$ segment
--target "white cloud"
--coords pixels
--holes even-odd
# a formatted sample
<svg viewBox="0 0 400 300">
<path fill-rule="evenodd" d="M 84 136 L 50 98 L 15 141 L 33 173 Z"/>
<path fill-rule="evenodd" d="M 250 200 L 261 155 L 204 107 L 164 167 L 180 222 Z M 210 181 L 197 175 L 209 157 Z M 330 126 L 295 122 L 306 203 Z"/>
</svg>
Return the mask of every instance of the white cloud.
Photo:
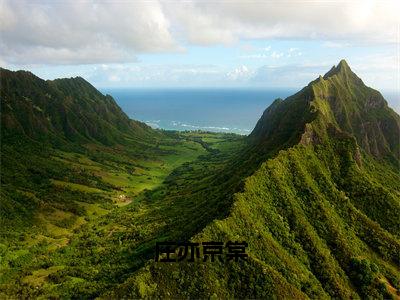
<svg viewBox="0 0 400 300">
<path fill-rule="evenodd" d="M 274 0 L 264 1 L 203 1 L 197 0 L 187 1 L 147 0 L 129 1 L 58 1 L 0 0 L 0 61 L 12 64 L 75 64 L 133 62 L 138 54 L 171 51 L 182 51 L 182 45 L 200 45 L 204 46 L 217 44 L 228 45 L 241 41 L 256 39 L 279 39 L 326 40 L 326 47 L 351 44 L 380 44 L 395 43 L 399 21 L 400 1 L 378 1 L 373 0 L 335 1 L 328 0 L 295 2 Z M 266 52 L 270 51 L 269 46 L 260 51 Z"/>
<path fill-rule="evenodd" d="M 338 60 L 327 59 L 329 60 L 309 63 L 309 62 L 290 64 L 271 64 L 260 67 L 255 71 L 249 82 L 270 87 L 301 87 L 306 85 L 311 81 L 315 79 L 320 75 L 324 75 L 332 66 L 337 64 Z M 352 70 L 363 80 L 365 84 L 375 89 L 392 91 L 400 88 L 395 84 L 398 80 L 398 66 L 392 63 L 397 60 L 395 54 L 388 52 L 389 53 L 364 55 L 347 60 Z"/>
<path fill-rule="evenodd" d="M 124 87 L 131 86 L 188 86 L 226 86 L 239 84 L 247 84 L 255 74 L 253 70 L 245 65 L 241 65 L 233 69 L 217 65 L 143 65 L 139 66 L 134 64 L 106 64 L 93 67 L 91 74 L 86 74 L 85 78 L 99 87 L 103 87 L 120 86 Z"/>
<path fill-rule="evenodd" d="M 242 45 L 240 49 L 247 54 L 242 54 L 238 56 L 238 58 L 243 59 L 267 59 L 271 57 L 273 55 L 277 55 L 274 51 L 275 54 L 269 54 L 272 48 L 272 46 L 259 47 L 244 45 Z"/>
<path fill-rule="evenodd" d="M 270 57 L 271 56 L 264 53 L 257 53 L 255 54 L 250 54 L 244 55 L 240 55 L 239 58 L 244 59 L 266 59 Z"/>
<path fill-rule="evenodd" d="M 219 66 L 209 65 L 142 65 L 140 66 L 132 64 L 109 64 L 94 67 L 91 74 L 87 74 L 86 79 L 96 84 L 96 86 L 188 86 L 217 85 L 229 81 L 234 81 L 226 76 L 227 70 Z"/>
<path fill-rule="evenodd" d="M 278 59 L 284 56 L 284 53 L 280 52 L 278 52 L 274 51 L 271 55 L 272 58 L 277 59 Z"/>
<path fill-rule="evenodd" d="M 108 79 L 109 79 L 110 82 L 117 82 L 121 81 L 120 77 L 116 75 L 110 75 Z"/>
<path fill-rule="evenodd" d="M 339 42 L 327 41 L 322 44 L 322 46 L 326 48 L 342 48 L 350 46 L 350 44 L 349 43 Z"/>
<path fill-rule="evenodd" d="M 279 65 L 266 65 L 259 68 L 255 71 L 254 76 L 249 80 L 254 84 L 255 84 L 267 87 L 299 87 L 304 86 L 314 79 L 318 77 L 318 74 L 323 74 L 327 72 L 332 66 L 331 64 L 322 63 L 318 64 L 301 64 Z"/>
<path fill-rule="evenodd" d="M 381 90 L 400 90 L 399 81 L 399 64 L 398 66 L 399 58 L 396 53 L 386 52 L 388 53 L 372 54 L 364 55 L 356 58 L 352 61 L 350 65 L 355 72 L 363 79 L 364 83 L 374 88 Z"/>
<path fill-rule="evenodd" d="M 175 51 L 179 48 L 169 30 L 170 24 L 163 11 L 160 3 L 156 1 L 140 1 L 119 3 L 115 2 L 80 1 L 46 1 L 34 2 L 26 0 L 14 1 L 0 0 L 0 49 L 2 59 L 15 64 L 54 64 L 80 64 L 89 63 L 135 61 L 135 54 L 145 52 Z"/>
<path fill-rule="evenodd" d="M 301 56 L 302 54 L 302 53 L 299 48 L 296 47 L 292 47 L 288 49 L 286 55 L 287 58 L 296 57 Z"/>
<path fill-rule="evenodd" d="M 254 72 L 250 70 L 247 66 L 243 65 L 227 73 L 226 76 L 229 79 L 227 80 L 240 81 L 245 81 L 249 79 L 254 73 Z"/>
<path fill-rule="evenodd" d="M 390 1 L 361 0 L 349 1 L 304 1 L 300 2 L 271 0 L 267 1 L 211 1 L 199 1 L 171 2 L 164 1 L 164 5 L 167 15 L 174 15 L 176 24 L 180 25 L 180 34 L 192 43 L 204 45 L 215 44 L 228 44 L 241 39 L 302 39 L 347 40 L 356 43 L 395 43 L 398 23 L 398 12 L 400 8 L 399 1 L 394 0 Z"/>
</svg>

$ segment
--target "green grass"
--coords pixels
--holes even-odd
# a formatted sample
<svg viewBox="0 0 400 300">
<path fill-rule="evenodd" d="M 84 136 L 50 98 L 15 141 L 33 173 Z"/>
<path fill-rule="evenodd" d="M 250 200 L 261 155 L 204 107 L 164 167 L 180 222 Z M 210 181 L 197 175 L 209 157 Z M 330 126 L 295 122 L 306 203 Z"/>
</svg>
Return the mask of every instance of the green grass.
<svg viewBox="0 0 400 300">
<path fill-rule="evenodd" d="M 186 174 L 187 164 L 193 164 L 193 170 L 202 175 L 204 167 L 220 168 L 217 163 L 226 160 L 232 150 L 243 145 L 239 136 L 207 133 L 174 133 L 172 137 L 159 140 L 157 146 L 143 153 L 127 146 L 114 149 L 96 145 L 88 145 L 88 150 L 83 152 L 49 151 L 50 161 L 44 167 L 53 163 L 66 169 L 56 176 L 42 167 L 41 181 L 47 183 L 39 189 L 36 184 L 31 187 L 22 187 L 20 193 L 34 200 L 35 206 L 31 220 L 33 227 L 27 227 L 27 219 L 15 229 L 14 236 L 20 235 L 19 241 L 12 237 L 3 236 L 1 240 L 5 246 L 3 263 L 4 267 L 0 273 L 1 281 L 11 293 L 26 293 L 31 296 L 41 296 L 44 290 L 50 295 L 72 291 L 74 289 L 93 284 L 92 274 L 115 274 L 115 270 L 109 270 L 107 266 L 92 265 L 93 254 L 87 254 L 83 243 L 96 242 L 96 246 L 93 250 L 106 260 L 116 260 L 125 251 L 124 240 L 130 234 L 134 234 L 135 243 L 139 244 L 151 236 L 163 235 L 165 228 L 169 222 L 154 222 L 154 218 L 159 218 L 164 212 L 169 210 L 169 201 L 160 201 L 168 192 L 179 193 L 179 189 L 170 183 L 172 177 L 189 175 L 185 180 L 190 180 L 190 172 Z M 221 155 L 216 162 L 208 162 L 212 151 L 225 143 Z M 82 261 L 82 271 L 73 266 L 77 259 L 76 254 Z M 160 199 L 155 202 L 150 201 L 147 196 L 150 192 Z M 54 284 L 54 278 L 63 278 L 63 284 Z M 117 263 L 119 269 L 129 267 L 123 263 Z M 86 274 L 86 268 L 95 270 L 95 272 Z M 15 261 L 20 264 L 20 268 L 14 269 Z M 175 206 L 173 215 L 177 212 L 180 206 Z M 11 219 L 6 225 L 12 226 Z M 36 257 L 35 261 L 28 257 Z M 121 260 L 127 260 L 124 255 Z M 111 251 L 117 251 L 118 255 Z"/>
<path fill-rule="evenodd" d="M 99 189 L 88 186 L 81 184 L 74 183 L 51 179 L 50 182 L 56 186 L 58 187 L 62 187 L 68 189 L 76 191 L 80 191 L 86 193 L 102 193 L 103 191 Z"/>
<path fill-rule="evenodd" d="M 35 288 L 40 286 L 44 284 L 46 281 L 49 275 L 63 269 L 63 267 L 59 266 L 55 266 L 57 267 L 50 267 L 47 269 L 40 269 L 32 272 L 32 275 L 29 275 L 25 277 L 22 281 L 22 282 L 26 283 Z"/>
</svg>

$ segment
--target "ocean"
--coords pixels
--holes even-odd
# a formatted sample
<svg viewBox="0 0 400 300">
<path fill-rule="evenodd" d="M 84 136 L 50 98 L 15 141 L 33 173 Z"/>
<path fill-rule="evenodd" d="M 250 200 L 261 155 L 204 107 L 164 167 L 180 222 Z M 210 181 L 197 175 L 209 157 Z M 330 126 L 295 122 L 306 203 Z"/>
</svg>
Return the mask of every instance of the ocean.
<svg viewBox="0 0 400 300">
<path fill-rule="evenodd" d="M 142 88 L 128 89 L 100 89 L 103 93 L 111 95 L 130 118 L 142 121 L 154 128 L 159 128 L 171 130 L 201 130 L 219 132 L 229 132 L 246 135 L 251 132 L 265 109 L 278 97 L 284 98 L 294 93 L 296 89 L 241 89 L 237 88 L 229 89 L 193 89 L 171 89 L 146 89 Z"/>
<path fill-rule="evenodd" d="M 251 132 L 265 109 L 277 98 L 286 98 L 300 89 L 260 89 L 252 88 L 192 88 L 188 89 L 180 88 L 167 88 L 161 89 L 139 88 L 106 88 L 100 90 L 105 94 L 110 94 L 129 117 L 133 119 L 142 121 L 154 128 L 159 128 L 171 130 L 199 130 L 219 132 L 229 132 L 246 135 Z M 399 94 L 394 92 L 382 93 L 390 106 L 398 112 L 400 111 Z"/>
</svg>

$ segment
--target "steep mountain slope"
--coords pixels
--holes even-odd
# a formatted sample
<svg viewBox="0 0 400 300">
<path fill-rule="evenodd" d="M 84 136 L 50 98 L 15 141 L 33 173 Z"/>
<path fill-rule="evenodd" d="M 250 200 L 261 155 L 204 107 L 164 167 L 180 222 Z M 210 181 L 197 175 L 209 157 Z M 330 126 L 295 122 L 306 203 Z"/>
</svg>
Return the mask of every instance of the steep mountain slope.
<svg viewBox="0 0 400 300">
<path fill-rule="evenodd" d="M 120 109 L 111 96 L 104 96 L 89 83 L 80 77 L 50 81 L 45 81 L 26 71 L 13 72 L 5 69 L 0 69 L 1 103 L 1 135 L 3 140 L 23 136 L 42 142 L 48 142 L 54 145 L 59 145 L 67 142 L 86 143 L 101 143 L 107 145 L 124 142 L 124 134 L 137 135 L 154 134 L 147 125 L 129 119 L 127 115 Z"/>
<path fill-rule="evenodd" d="M 392 110 L 379 92 L 365 85 L 357 75 L 352 72 L 346 61 L 342 60 L 322 77 L 321 76 L 299 92 L 285 100 L 277 99 L 264 113 L 258 122 L 250 137 L 254 144 L 258 144 L 267 152 L 274 145 L 285 145 L 290 146 L 297 143 L 302 138 L 304 143 L 311 142 L 317 142 L 312 138 L 316 138 L 306 125 L 316 119 L 323 115 L 323 120 L 327 125 L 352 135 L 356 138 L 358 144 L 367 153 L 379 158 L 386 158 L 398 165 L 400 157 L 400 117 Z"/>
<path fill-rule="evenodd" d="M 44 81 L 28 71 L 11 71 L 0 68 L 1 150 L 1 200 L 0 211 L 2 231 L 18 224 L 31 225 L 35 212 L 42 205 L 54 206 L 48 199 L 59 199 L 64 208 L 73 204 L 64 202 L 71 195 L 55 190 L 51 180 L 58 180 L 75 183 L 85 183 L 93 187 L 113 188 L 110 184 L 105 182 L 99 177 L 63 162 L 52 159 L 62 150 L 78 152 L 82 154 L 95 154 L 90 148 L 100 148 L 119 144 L 130 145 L 139 154 L 151 148 L 142 144 L 150 143 L 159 138 L 160 133 L 154 131 L 146 125 L 129 119 L 110 96 L 104 96 L 82 78 L 60 79 L 52 81 Z M 134 147 L 127 137 L 136 141 Z M 58 192 L 59 197 L 51 196 Z"/>
<path fill-rule="evenodd" d="M 249 138 L 250 145 L 242 159 L 250 163 L 257 163 L 268 157 L 253 175 L 247 178 L 242 192 L 236 194 L 228 217 L 222 220 L 216 220 L 189 240 L 196 242 L 217 241 L 248 241 L 248 262 L 203 262 L 157 263 L 152 261 L 105 296 L 220 298 L 330 298 L 383 298 L 398 297 L 400 288 L 400 218 L 400 186 L 398 142 L 400 130 L 400 118 L 387 104 L 379 92 L 365 86 L 359 78 L 352 72 L 344 60 L 339 65 L 294 95 L 284 100 L 277 100 L 266 110 Z"/>
</svg>

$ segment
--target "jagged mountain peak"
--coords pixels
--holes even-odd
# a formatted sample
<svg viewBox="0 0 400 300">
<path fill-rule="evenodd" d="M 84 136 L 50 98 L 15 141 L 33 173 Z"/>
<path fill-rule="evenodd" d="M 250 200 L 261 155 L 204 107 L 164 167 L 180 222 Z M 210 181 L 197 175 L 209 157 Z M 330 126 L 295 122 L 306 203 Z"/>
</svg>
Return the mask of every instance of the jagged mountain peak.
<svg viewBox="0 0 400 300">
<path fill-rule="evenodd" d="M 97 90 L 93 85 L 84 78 L 80 76 L 74 76 L 76 77 L 64 78 L 59 78 L 52 80 L 48 80 L 48 82 L 52 82 L 59 85 L 61 84 L 65 85 L 74 86 L 79 86 L 86 87 Z"/>
<path fill-rule="evenodd" d="M 326 78 L 340 73 L 351 72 L 353 71 L 351 69 L 347 62 L 343 59 L 342 59 L 337 66 L 335 65 L 322 77 Z"/>
<path fill-rule="evenodd" d="M 326 80 L 335 76 L 342 79 L 346 81 L 351 81 L 356 83 L 357 84 L 364 85 L 363 81 L 354 73 L 346 61 L 346 60 L 342 59 L 339 63 L 338 65 L 332 67 L 322 78 Z"/>
<path fill-rule="evenodd" d="M 347 70 L 351 71 L 350 67 L 345 59 L 341 59 L 339 63 L 336 67 L 336 68 L 339 72 L 342 71 L 347 71 Z"/>
<path fill-rule="evenodd" d="M 90 84 L 87 80 L 80 76 L 74 76 L 76 77 L 64 78 L 58 78 L 53 80 L 49 80 L 49 82 L 54 81 L 58 82 L 56 81 L 63 82 L 61 81 L 78 82 L 88 84 Z"/>
<path fill-rule="evenodd" d="M 398 139 L 400 135 L 400 116 L 389 108 L 386 101 L 379 92 L 365 85 L 362 81 L 351 69 L 345 60 L 341 60 L 339 64 L 335 66 L 322 77 L 317 78 L 300 91 L 280 102 L 274 101 L 271 108 L 267 108 L 249 138 L 264 148 L 266 152 L 290 146 L 300 141 L 302 136 L 306 131 L 310 134 L 317 130 L 315 126 L 334 127 L 336 132 L 341 132 L 355 137 L 359 146 L 367 153 L 377 157 L 388 157 L 398 162 L 400 154 Z M 311 126 L 306 124 L 315 124 L 314 129 L 310 131 Z"/>
</svg>

